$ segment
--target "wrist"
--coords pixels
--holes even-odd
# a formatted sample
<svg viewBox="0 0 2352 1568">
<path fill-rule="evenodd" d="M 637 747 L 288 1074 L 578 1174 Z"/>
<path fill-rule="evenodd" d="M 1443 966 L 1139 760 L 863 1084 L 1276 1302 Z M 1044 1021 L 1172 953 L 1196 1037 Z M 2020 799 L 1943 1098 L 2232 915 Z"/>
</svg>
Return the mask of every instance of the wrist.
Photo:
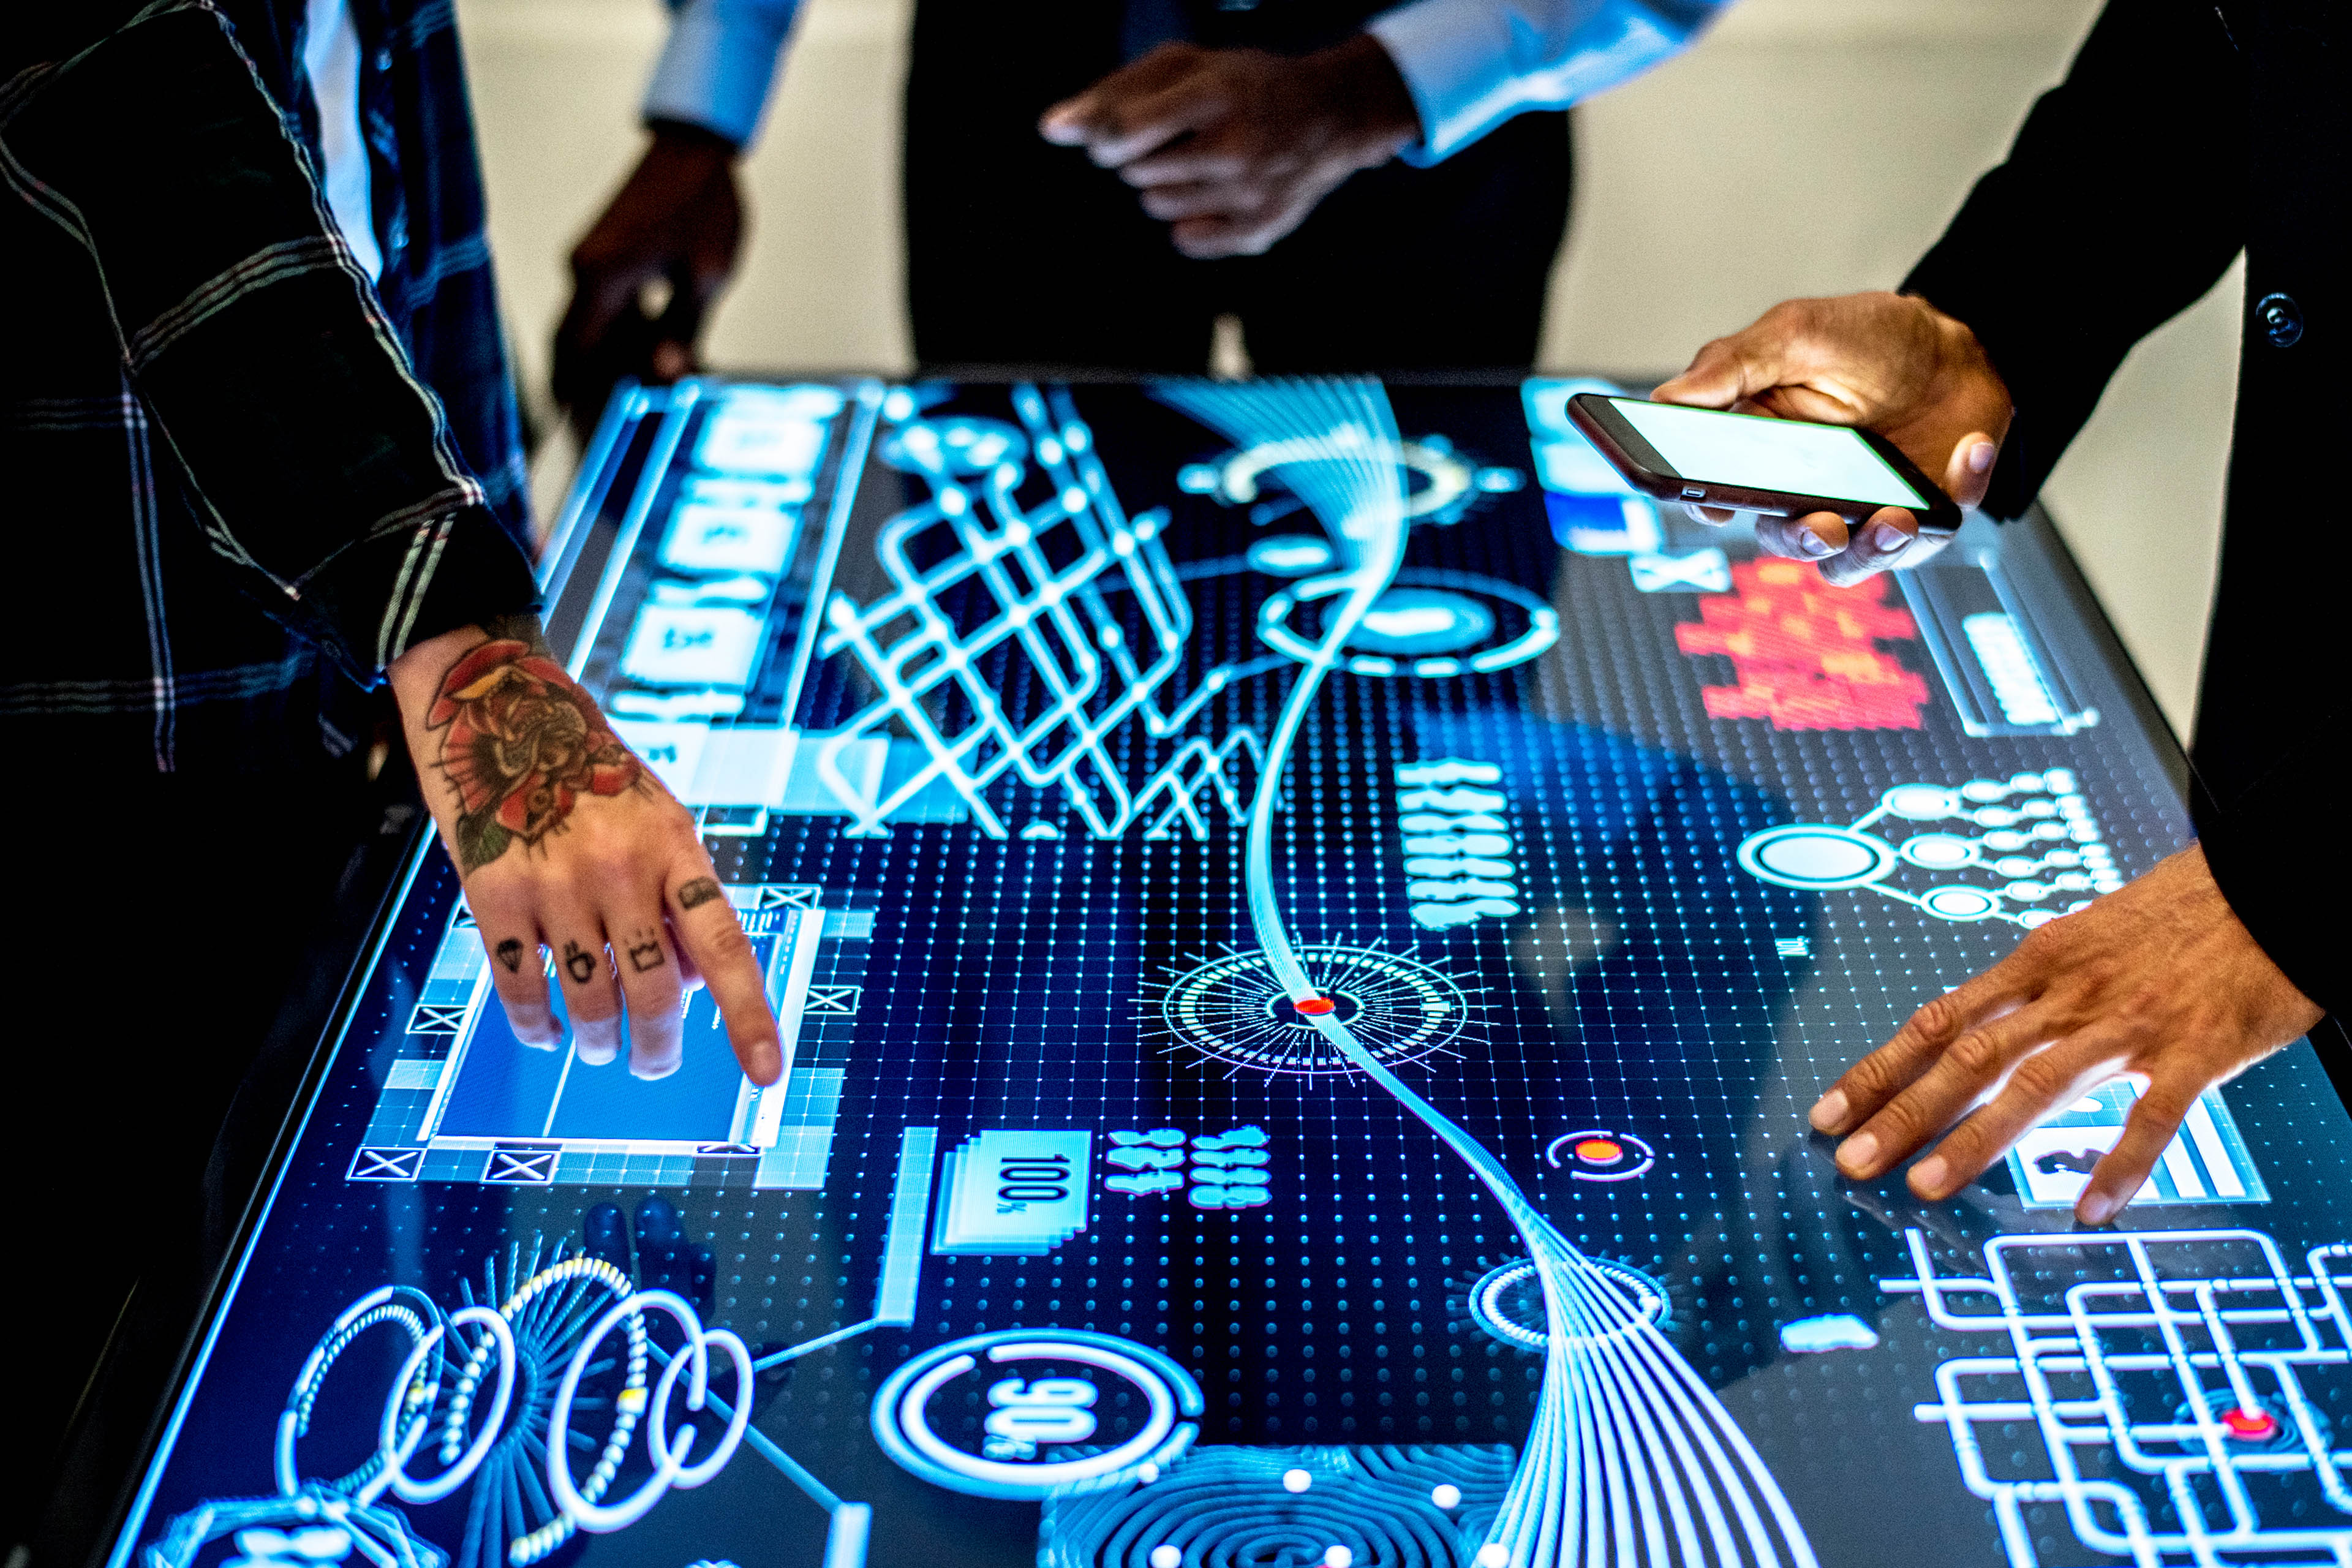
<svg viewBox="0 0 2352 1568">
<path fill-rule="evenodd" d="M 1922 296 L 1908 293 L 1903 297 L 1921 312 L 1936 342 L 1939 378 L 1954 392 L 1978 407 L 1998 415 L 1998 426 L 1988 432 L 1999 439 L 2014 412 L 2013 397 L 1980 341 L 1965 322 L 1945 311 Z"/>
<path fill-rule="evenodd" d="M 1360 32 L 1342 43 L 1310 55 L 1302 62 L 1316 75 L 1318 92 L 1336 118 L 1338 136 L 1366 167 L 1381 164 L 1422 137 L 1422 129 L 1411 94 L 1392 58 L 1377 37 Z"/>
<path fill-rule="evenodd" d="M 741 148 L 735 141 L 709 127 L 690 121 L 661 117 L 648 117 L 644 123 L 652 139 L 652 145 L 674 155 L 706 160 L 715 158 L 730 164 L 740 156 Z"/>
<path fill-rule="evenodd" d="M 407 728 L 414 733 L 424 728 L 426 712 L 438 694 L 443 679 L 472 649 L 499 637 L 520 641 L 537 652 L 546 650 L 539 616 L 526 613 L 498 618 L 489 625 L 469 624 L 415 643 L 385 668 L 385 675 Z"/>
</svg>

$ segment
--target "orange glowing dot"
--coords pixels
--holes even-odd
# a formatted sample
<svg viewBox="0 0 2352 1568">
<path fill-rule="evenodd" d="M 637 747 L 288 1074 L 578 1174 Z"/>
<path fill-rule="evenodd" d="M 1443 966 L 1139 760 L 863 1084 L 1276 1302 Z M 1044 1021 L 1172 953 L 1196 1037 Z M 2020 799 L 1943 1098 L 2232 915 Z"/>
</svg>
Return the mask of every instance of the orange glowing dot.
<svg viewBox="0 0 2352 1568">
<path fill-rule="evenodd" d="M 1576 1157 L 1585 1163 L 1602 1165 L 1615 1163 L 1623 1158 L 1624 1152 L 1620 1142 L 1605 1138 L 1589 1138 L 1575 1143 L 1573 1152 Z"/>
<path fill-rule="evenodd" d="M 1295 1010 L 1301 1015 L 1313 1016 L 1326 1015 L 1335 1011 L 1336 1004 L 1328 997 L 1318 996 L 1294 1003 Z"/>
</svg>

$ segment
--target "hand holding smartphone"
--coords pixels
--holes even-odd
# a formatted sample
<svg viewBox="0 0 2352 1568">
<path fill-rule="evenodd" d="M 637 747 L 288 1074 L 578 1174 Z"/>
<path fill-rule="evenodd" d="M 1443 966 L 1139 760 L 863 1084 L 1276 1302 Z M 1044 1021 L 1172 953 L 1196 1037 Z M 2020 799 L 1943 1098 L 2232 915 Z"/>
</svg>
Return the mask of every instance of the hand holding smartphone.
<svg viewBox="0 0 2352 1568">
<path fill-rule="evenodd" d="M 1780 517 L 1832 512 L 1856 530 L 1885 507 L 1901 507 L 1915 516 L 1921 540 L 1939 544 L 1957 532 L 1961 520 L 1958 505 L 1890 442 L 1872 432 L 1853 427 L 1738 414 L 1596 394 L 1580 394 L 1569 401 L 1569 414 L 1578 427 L 1633 488 L 1662 500 Z"/>
</svg>

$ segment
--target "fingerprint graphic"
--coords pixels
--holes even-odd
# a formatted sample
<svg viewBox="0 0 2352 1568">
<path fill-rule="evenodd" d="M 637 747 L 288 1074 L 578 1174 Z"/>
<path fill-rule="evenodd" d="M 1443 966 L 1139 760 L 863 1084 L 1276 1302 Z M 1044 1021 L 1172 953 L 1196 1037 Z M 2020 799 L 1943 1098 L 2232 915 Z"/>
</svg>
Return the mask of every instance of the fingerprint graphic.
<svg viewBox="0 0 2352 1568">
<path fill-rule="evenodd" d="M 1041 1527 L 1040 1568 L 1470 1568 L 1510 1480 L 1515 1457 L 1508 1447 L 1201 1447 L 1157 1479 L 1106 1491 L 1068 1493 L 1048 1500 Z"/>
</svg>

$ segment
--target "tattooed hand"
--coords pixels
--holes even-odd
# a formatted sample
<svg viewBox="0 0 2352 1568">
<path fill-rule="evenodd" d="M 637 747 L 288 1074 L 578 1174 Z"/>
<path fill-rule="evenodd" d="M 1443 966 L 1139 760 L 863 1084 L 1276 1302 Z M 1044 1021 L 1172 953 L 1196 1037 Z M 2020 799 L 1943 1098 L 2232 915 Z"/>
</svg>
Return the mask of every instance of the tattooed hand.
<svg viewBox="0 0 2352 1568">
<path fill-rule="evenodd" d="M 489 971 L 518 1038 L 552 1049 L 564 1042 L 549 988 L 559 984 L 581 1059 L 593 1065 L 614 1060 L 625 1034 L 634 1075 L 654 1079 L 680 1066 L 684 988 L 708 984 L 743 1069 L 756 1083 L 774 1083 L 782 1068 L 775 1025 L 751 946 L 720 889 L 692 818 L 616 737 L 592 700 L 551 656 L 534 617 L 507 623 L 451 632 L 412 648 L 389 668 L 422 784 L 462 879 L 483 941 L 498 961 Z"/>
<path fill-rule="evenodd" d="M 614 796 L 639 783 L 644 770 L 611 731 L 588 695 L 531 640 L 496 637 L 467 653 L 444 677 L 425 723 L 440 734 L 439 768 L 462 802 L 452 838 L 460 867 L 467 872 L 498 858 L 518 839 L 528 849 L 564 828 L 581 793 Z"/>
</svg>

